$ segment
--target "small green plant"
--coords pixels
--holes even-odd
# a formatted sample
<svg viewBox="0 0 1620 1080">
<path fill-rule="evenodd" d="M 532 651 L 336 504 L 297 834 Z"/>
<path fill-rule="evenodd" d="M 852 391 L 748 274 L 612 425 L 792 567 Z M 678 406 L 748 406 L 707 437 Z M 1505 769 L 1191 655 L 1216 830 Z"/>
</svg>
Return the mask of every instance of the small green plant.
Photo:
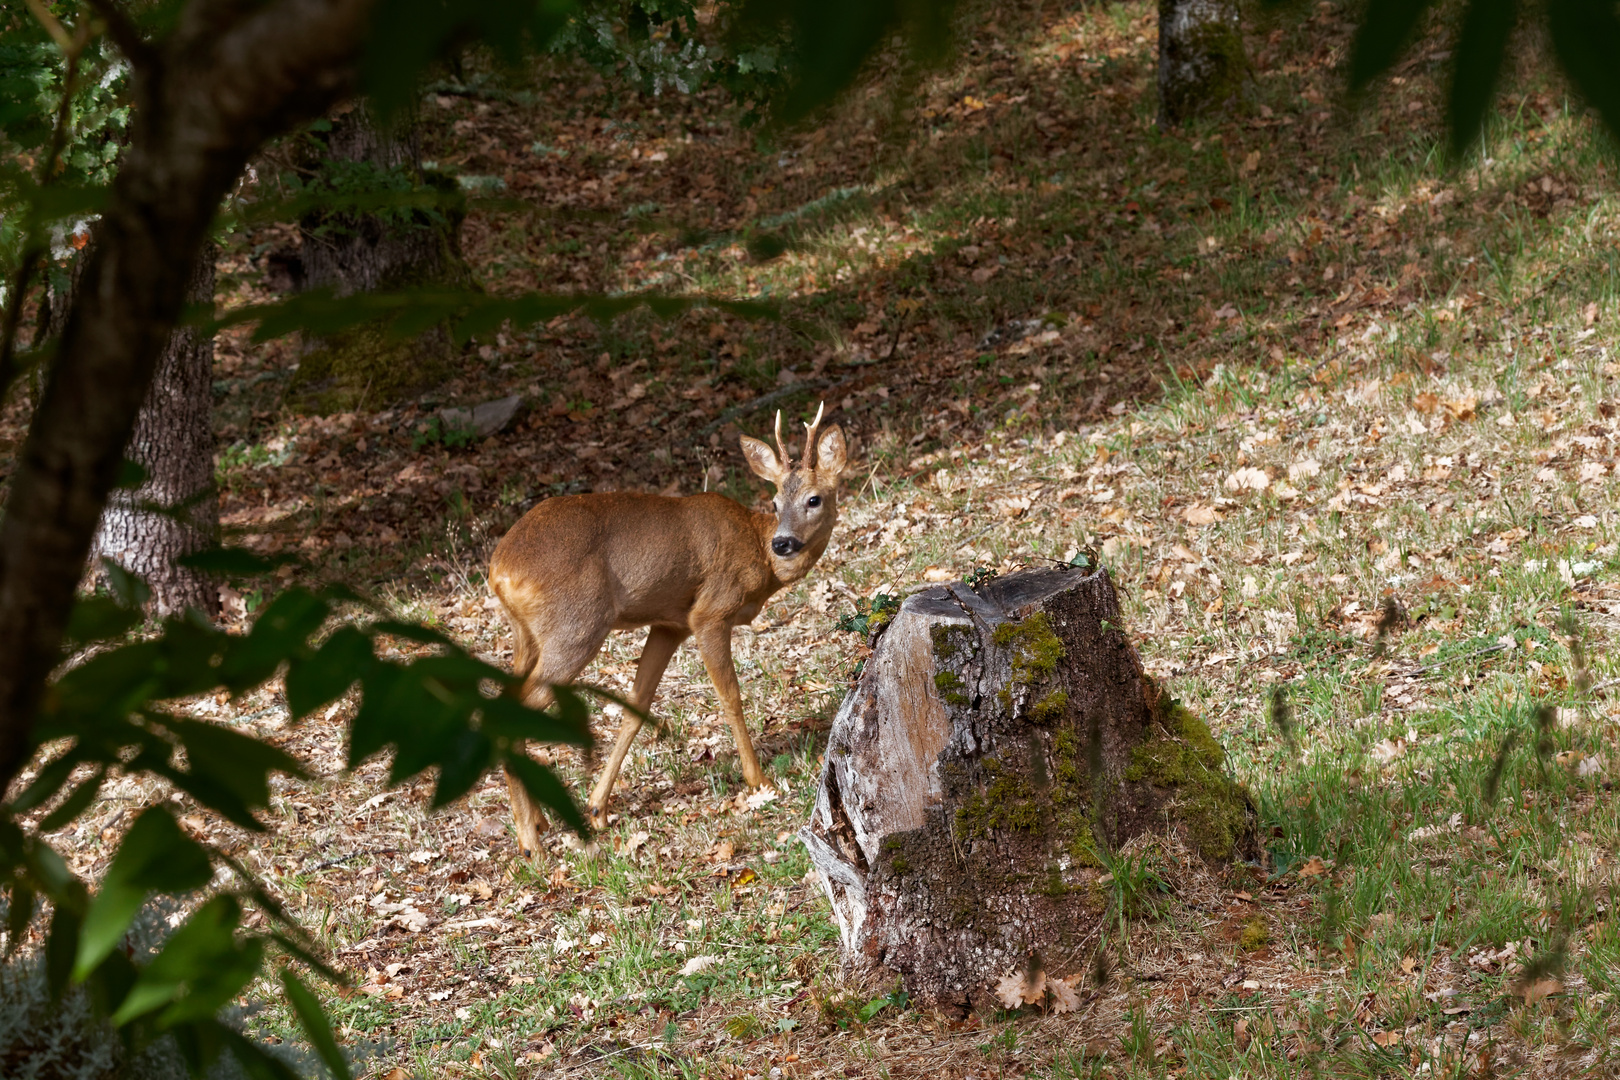
<svg viewBox="0 0 1620 1080">
<path fill-rule="evenodd" d="M 970 588 L 976 591 L 996 578 L 999 573 L 995 568 L 988 566 L 976 566 L 972 572 L 964 579 Z"/>
<path fill-rule="evenodd" d="M 837 629 L 869 637 L 883 629 L 899 610 L 900 599 L 881 590 L 868 600 L 857 598 L 854 613 L 843 617 L 836 624 Z"/>
<path fill-rule="evenodd" d="M 1154 849 L 1148 848 L 1133 855 L 1124 853 L 1112 855 L 1099 849 L 1098 856 L 1107 871 L 1103 880 L 1110 891 L 1109 907 L 1118 917 L 1123 939 L 1126 919 L 1155 916 L 1160 908 L 1162 898 L 1171 892 L 1171 888 L 1161 875 L 1161 865 Z"/>
<path fill-rule="evenodd" d="M 860 1023 L 864 1024 L 869 1022 L 884 1010 L 892 1006 L 902 1011 L 909 1004 L 909 997 L 903 988 L 898 987 L 888 995 L 869 1001 L 856 1012 L 856 1017 Z"/>
</svg>

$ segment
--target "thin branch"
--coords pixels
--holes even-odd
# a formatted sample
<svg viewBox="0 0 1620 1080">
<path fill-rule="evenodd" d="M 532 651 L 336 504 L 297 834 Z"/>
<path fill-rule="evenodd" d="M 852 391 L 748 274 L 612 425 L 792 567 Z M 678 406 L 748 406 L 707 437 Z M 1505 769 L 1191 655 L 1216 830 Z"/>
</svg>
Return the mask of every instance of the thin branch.
<svg viewBox="0 0 1620 1080">
<path fill-rule="evenodd" d="M 106 25 L 108 35 L 132 66 L 139 71 L 148 71 L 156 66 L 158 58 L 157 50 L 141 36 L 139 29 L 125 11 L 113 0 L 85 0 Z"/>
</svg>

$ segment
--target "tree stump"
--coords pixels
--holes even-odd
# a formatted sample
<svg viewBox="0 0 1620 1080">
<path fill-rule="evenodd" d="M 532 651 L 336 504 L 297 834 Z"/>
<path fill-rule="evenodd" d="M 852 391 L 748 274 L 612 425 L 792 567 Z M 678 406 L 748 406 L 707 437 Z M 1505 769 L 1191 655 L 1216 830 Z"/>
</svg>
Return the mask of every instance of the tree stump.
<svg viewBox="0 0 1620 1080">
<path fill-rule="evenodd" d="M 1210 862 L 1257 855 L 1256 817 L 1248 796 L 1224 771 L 1224 753 L 1205 725 L 1174 701 L 1147 675 L 1122 627 L 1118 600 L 1107 572 L 1062 568 L 1015 572 L 974 589 L 962 581 L 909 595 L 880 637 L 857 685 L 835 716 L 812 820 L 801 832 L 840 929 L 846 965 L 856 974 L 899 973 L 914 1001 L 946 1009 L 989 1006 L 996 981 L 1037 957 L 1052 975 L 1085 971 L 1108 900 L 1102 881 L 1109 854 L 1143 833 L 1171 834 Z"/>
</svg>

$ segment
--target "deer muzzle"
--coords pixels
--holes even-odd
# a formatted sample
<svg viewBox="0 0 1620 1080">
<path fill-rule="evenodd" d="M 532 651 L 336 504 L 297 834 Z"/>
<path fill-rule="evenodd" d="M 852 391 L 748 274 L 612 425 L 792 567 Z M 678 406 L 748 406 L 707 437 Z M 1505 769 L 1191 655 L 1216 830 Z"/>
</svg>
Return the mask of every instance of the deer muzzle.
<svg viewBox="0 0 1620 1080">
<path fill-rule="evenodd" d="M 797 553 L 804 547 L 804 543 L 796 537 L 789 535 L 778 535 L 771 541 L 771 548 L 774 554 L 780 557 L 787 557 Z"/>
</svg>

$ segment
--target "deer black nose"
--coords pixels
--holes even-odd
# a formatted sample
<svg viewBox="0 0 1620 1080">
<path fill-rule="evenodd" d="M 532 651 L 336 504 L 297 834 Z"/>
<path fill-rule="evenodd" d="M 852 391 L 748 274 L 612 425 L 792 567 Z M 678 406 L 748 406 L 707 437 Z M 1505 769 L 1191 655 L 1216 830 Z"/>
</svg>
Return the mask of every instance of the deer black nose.
<svg viewBox="0 0 1620 1080">
<path fill-rule="evenodd" d="M 778 536 L 772 539 L 771 548 L 778 557 L 786 557 L 796 553 L 804 547 L 803 542 L 792 536 Z"/>
</svg>

